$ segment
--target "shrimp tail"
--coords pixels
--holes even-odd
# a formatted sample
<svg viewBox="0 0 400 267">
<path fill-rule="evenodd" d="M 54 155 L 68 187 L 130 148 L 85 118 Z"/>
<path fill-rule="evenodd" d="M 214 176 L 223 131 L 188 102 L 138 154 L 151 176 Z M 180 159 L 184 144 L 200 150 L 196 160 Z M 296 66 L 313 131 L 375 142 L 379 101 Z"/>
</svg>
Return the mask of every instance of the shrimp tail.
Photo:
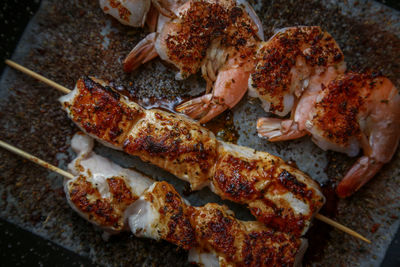
<svg viewBox="0 0 400 267">
<path fill-rule="evenodd" d="M 157 0 L 153 0 L 151 1 L 154 7 L 164 16 L 172 19 L 176 17 L 175 13 L 172 11 L 174 8 L 174 4 L 175 4 L 180 1 L 175 1 Z"/>
<path fill-rule="evenodd" d="M 242 98 L 245 94 L 247 90 L 247 83 L 249 76 L 249 72 L 245 71 L 245 67 L 229 66 L 229 68 L 224 68 L 220 70 L 217 76 L 212 93 L 199 97 L 179 105 L 176 109 L 179 112 L 184 113 L 194 119 L 198 119 L 200 123 L 206 123 L 229 108 L 233 108 Z"/>
<path fill-rule="evenodd" d="M 147 12 L 146 23 L 147 27 L 150 32 L 155 32 L 157 28 L 157 24 L 159 13 L 157 9 L 155 8 L 153 4 L 150 7 L 148 14 Z"/>
<path fill-rule="evenodd" d="M 211 102 L 208 110 L 199 120 L 200 123 L 206 123 L 216 117 L 229 108 L 227 105 L 221 104 L 217 104 L 213 102 Z"/>
<path fill-rule="evenodd" d="M 125 59 L 123 63 L 124 71 L 126 72 L 130 72 L 134 70 L 141 65 L 145 63 L 158 56 L 158 54 L 155 48 L 155 42 L 157 37 L 157 33 L 153 32 L 148 35 L 135 46 Z"/>
<path fill-rule="evenodd" d="M 224 111 L 229 108 L 228 106 L 223 104 L 224 103 L 219 103 L 213 98 L 212 94 L 207 94 L 202 96 L 188 101 L 183 103 L 176 107 L 176 111 L 183 113 L 192 118 L 199 120 L 200 123 L 205 123 L 209 121 L 220 114 Z"/>
<path fill-rule="evenodd" d="M 342 198 L 348 197 L 354 193 L 372 178 L 382 167 L 385 163 L 379 162 L 367 156 L 363 156 L 357 160 L 357 161 L 346 174 L 342 181 L 339 184 L 337 188 L 337 195 Z"/>
<path fill-rule="evenodd" d="M 297 123 L 292 120 L 283 120 L 275 118 L 260 118 L 257 122 L 257 131 L 259 136 L 267 139 L 272 142 L 289 140 L 296 139 L 302 137 L 308 133 L 303 130 L 299 130 Z"/>
</svg>

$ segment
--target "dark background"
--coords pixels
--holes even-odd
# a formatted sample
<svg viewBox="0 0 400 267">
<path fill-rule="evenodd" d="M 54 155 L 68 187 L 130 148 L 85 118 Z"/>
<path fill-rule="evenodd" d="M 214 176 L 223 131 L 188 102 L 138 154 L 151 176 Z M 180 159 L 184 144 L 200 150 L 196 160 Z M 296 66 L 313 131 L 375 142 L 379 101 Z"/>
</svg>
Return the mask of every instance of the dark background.
<svg viewBox="0 0 400 267">
<path fill-rule="evenodd" d="M 91 261 L 59 246 L 51 242 L 43 239 L 10 223 L 0 219 L 0 265 L 5 266 L 95 266 Z M 23 32 L 25 27 L 40 5 L 40 0 L 33 0 L 29 1 L 19 0 L 2 0 L 0 7 L 0 60 L 0 72 L 1 74 L 5 65 L 3 60 L 10 58 Z M 400 231 L 398 231 L 396 236 L 390 247 L 381 266 L 400 266 Z M 386 1 L 378 1 L 395 9 L 400 10 L 400 0 L 388 0 Z"/>
</svg>

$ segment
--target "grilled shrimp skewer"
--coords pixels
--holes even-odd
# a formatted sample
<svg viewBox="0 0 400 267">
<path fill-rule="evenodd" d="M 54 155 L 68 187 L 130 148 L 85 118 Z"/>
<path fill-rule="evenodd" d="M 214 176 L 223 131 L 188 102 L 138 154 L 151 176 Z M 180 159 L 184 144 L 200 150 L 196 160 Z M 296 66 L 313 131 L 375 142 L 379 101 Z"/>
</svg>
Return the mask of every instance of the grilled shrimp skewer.
<svg viewBox="0 0 400 267">
<path fill-rule="evenodd" d="M 303 255 L 307 247 L 307 241 L 301 238 L 297 238 L 289 234 L 274 231 L 257 222 L 236 220 L 232 211 L 228 210 L 226 206 L 211 203 L 201 207 L 193 207 L 177 193 L 173 186 L 165 182 L 156 182 L 137 172 L 123 168 L 105 158 L 95 154 L 92 150 L 93 146 L 93 139 L 83 134 L 76 134 L 71 141 L 72 148 L 78 155 L 76 159 L 69 164 L 68 168 L 74 175 L 67 173 L 64 184 L 64 188 L 68 202 L 72 208 L 84 218 L 109 233 L 117 233 L 122 231 L 129 230 L 138 237 L 146 237 L 158 240 L 163 239 L 189 251 L 189 260 L 203 266 L 258 266 L 261 261 L 263 266 L 300 266 Z"/>
<path fill-rule="evenodd" d="M 257 41 L 264 38 L 261 24 L 253 9 L 244 1 L 237 3 L 233 0 L 216 1 L 212 0 L 203 0 L 197 1 L 193 0 L 187 2 L 172 12 L 176 15 L 176 19 L 166 19 L 160 16 L 157 33 L 151 33 L 135 47 L 124 61 L 124 69 L 128 72 L 158 55 L 162 59 L 179 69 L 175 79 L 184 79 L 200 70 L 207 83 L 206 95 L 184 103 L 177 107 L 177 111 L 182 112 L 202 123 L 208 121 L 228 108 L 231 108 L 238 103 L 247 90 L 247 82 L 251 71 L 254 67 L 253 59 Z"/>
<path fill-rule="evenodd" d="M 6 63 L 10 66 L 22 72 L 43 82 L 50 86 L 55 88 L 61 92 L 68 94 L 70 94 L 71 90 L 48 79 L 10 60 L 6 60 Z M 372 243 L 370 241 L 359 234 L 344 226 L 320 214 L 316 214 L 316 218 L 323 221 L 328 224 L 347 233 L 364 241 L 368 243 Z M 242 147 L 231 145 L 239 149 L 244 149 L 243 153 L 250 155 L 250 157 L 257 157 L 254 154 L 254 150 Z M 232 162 L 241 163 L 248 167 L 254 166 L 253 162 L 250 164 L 243 160 L 238 160 L 228 155 L 228 157 Z M 109 93 L 112 93 L 113 98 L 119 99 L 120 96 L 114 92 L 111 88 L 105 86 L 104 90 Z M 26 157 L 26 155 L 20 153 L 20 152 L 13 150 L 5 144 L 0 141 L 0 145 L 17 153 L 21 155 Z M 244 185 L 244 183 L 239 183 L 241 180 L 241 176 L 236 175 L 236 180 L 234 180 L 237 184 Z M 118 110 L 118 104 L 116 107 L 115 102 L 110 105 L 108 109 L 110 112 L 114 104 L 114 109 L 115 107 L 117 112 Z M 268 154 L 260 152 L 257 156 L 263 156 L 267 159 Z M 198 145 L 202 149 L 200 150 L 204 151 L 204 147 L 200 142 Z M 304 190 L 304 188 L 301 183 L 297 183 L 298 186 Z M 121 117 L 117 117 L 117 125 L 119 124 Z M 107 112 L 107 108 L 103 107 L 100 109 Z M 108 122 L 115 125 L 115 122 L 109 121 L 106 117 L 106 121 L 108 120 Z M 238 171 L 238 167 L 237 163 L 234 172 Z M 33 160 L 37 163 L 39 159 L 37 158 Z M 291 177 L 290 177 L 292 182 L 297 182 Z M 58 169 L 58 172 L 62 174 L 62 170 Z M 187 131 L 184 135 L 190 136 Z M 96 119 L 96 114 L 92 114 L 95 116 L 92 118 Z M 251 175 L 248 175 L 248 178 L 252 179 Z M 107 97 L 105 95 L 105 100 L 108 101 Z M 50 166 L 47 164 L 43 164 L 47 167 Z M 280 209 L 281 212 L 285 211 L 284 209 Z M 230 194 L 235 191 L 230 190 Z M 275 161 L 271 162 L 275 165 Z M 285 180 L 283 176 L 281 180 Z M 275 187 L 276 190 L 280 187 Z M 271 200 L 270 204 L 274 203 Z M 94 89 L 91 91 L 95 93 Z M 119 107 L 120 109 L 122 106 L 121 104 Z M 103 128 L 104 131 L 108 129 Z M 229 178 L 228 175 L 224 177 Z M 110 131 L 107 133 L 112 134 Z M 280 193 L 278 192 L 271 192 L 274 193 Z M 86 126 L 90 126 L 87 123 Z M 254 179 L 258 179 L 255 176 Z M 231 187 L 232 190 L 235 187 Z M 315 207 L 311 208 L 315 210 Z M 226 146 L 229 147 L 228 143 Z M 99 110 L 95 108 L 94 110 Z M 260 168 L 263 170 L 265 168 Z M 75 109 L 75 111 L 79 111 L 77 110 Z M 260 163 L 262 164 L 262 160 Z M 157 118 L 160 119 L 160 117 Z M 123 125 L 123 123 L 120 124 Z M 274 160 L 274 158 L 271 159 Z M 222 172 L 219 173 L 222 174 Z M 307 192 L 310 193 L 310 191 Z"/>
<path fill-rule="evenodd" d="M 337 192 L 340 197 L 350 196 L 367 182 L 381 169 L 384 164 L 389 162 L 397 149 L 400 137 L 400 96 L 399 91 L 390 80 L 383 76 L 371 73 L 355 73 L 351 72 L 340 76 L 318 93 L 317 99 L 312 108 L 312 113 L 304 116 L 307 120 L 307 129 L 313 137 L 313 141 L 324 150 L 332 150 L 345 153 L 350 156 L 357 156 L 361 147 L 364 155 L 358 159 L 346 174 L 344 178 L 337 187 Z"/>
</svg>

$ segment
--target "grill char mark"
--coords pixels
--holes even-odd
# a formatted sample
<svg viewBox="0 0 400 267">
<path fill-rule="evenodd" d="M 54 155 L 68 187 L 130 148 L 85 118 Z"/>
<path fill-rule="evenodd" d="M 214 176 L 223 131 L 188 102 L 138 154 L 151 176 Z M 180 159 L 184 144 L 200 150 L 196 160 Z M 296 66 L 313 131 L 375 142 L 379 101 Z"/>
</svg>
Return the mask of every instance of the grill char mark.
<svg viewBox="0 0 400 267">
<path fill-rule="evenodd" d="M 138 115 L 133 118 L 134 123 L 121 134 L 125 139 L 119 138 L 120 146 L 129 154 L 139 156 L 142 160 L 150 162 L 190 182 L 193 190 L 200 188 L 209 182 L 213 183 L 214 191 L 223 198 L 247 205 L 258 220 L 280 230 L 292 232 L 297 235 L 301 235 L 312 216 L 322 205 L 324 201 L 313 181 L 309 180 L 310 184 L 307 183 L 307 189 L 303 189 L 296 180 L 299 175 L 309 179 L 306 175 L 299 172 L 292 172 L 290 167 L 278 158 L 263 152 L 256 152 L 263 155 L 257 159 L 223 150 L 224 144 L 217 141 L 209 131 L 193 121 L 177 115 L 158 110 L 144 110 L 136 104 L 132 104 Z M 95 94 L 100 98 L 103 93 L 104 98 L 111 100 L 106 104 L 118 108 L 123 104 L 129 109 L 132 105 L 122 101 L 122 96 L 118 101 L 110 94 L 109 89 L 103 89 L 100 83 L 86 82 L 88 89 L 80 79 L 77 87 L 79 91 L 75 101 L 71 105 L 76 108 L 82 108 L 82 112 L 88 112 L 98 105 L 95 98 L 90 98 L 86 96 Z M 290 203 L 285 202 L 284 197 L 277 198 L 273 201 L 268 201 L 272 195 L 276 196 L 283 195 L 288 192 L 292 193 L 309 207 L 310 212 L 302 216 L 296 215 L 294 210 Z M 93 120 L 95 128 L 103 129 L 107 132 L 107 124 L 102 126 L 103 120 Z M 287 175 L 279 181 L 278 176 L 284 169 L 293 176 Z M 73 111 L 72 118 L 80 125 L 88 120 L 81 121 Z M 96 137 L 103 139 L 104 133 L 98 133 Z M 85 101 L 81 101 L 82 94 L 86 97 Z M 282 179 L 287 176 L 292 179 Z"/>
<path fill-rule="evenodd" d="M 76 180 L 72 181 L 68 188 L 70 200 L 79 211 L 87 216 L 91 220 L 102 226 L 109 227 L 117 231 L 124 229 L 123 212 L 127 206 L 128 206 L 138 199 L 138 196 L 133 196 L 131 190 L 122 178 L 114 177 L 107 179 L 107 182 L 110 188 L 111 198 L 102 198 L 97 188 L 83 176 L 79 176 Z"/>
<path fill-rule="evenodd" d="M 255 48 L 252 44 L 258 39 L 257 34 L 257 28 L 242 7 L 233 2 L 229 3 L 212 3 L 205 1 L 193 1 L 187 11 L 178 19 L 170 23 L 175 30 L 167 35 L 165 42 L 169 60 L 177 64 L 185 76 L 196 73 L 203 59 L 206 57 L 207 51 L 213 41 L 218 39 L 223 49 L 232 48 L 242 56 L 242 60 L 255 54 Z"/>
<path fill-rule="evenodd" d="M 193 227 L 190 222 L 187 213 L 187 208 L 188 208 L 174 188 L 174 187 L 165 182 L 158 182 L 152 191 L 151 195 L 152 195 L 151 199 L 157 199 L 160 203 L 159 213 L 161 217 L 160 222 L 166 226 L 165 231 L 161 232 L 162 238 L 186 250 L 193 248 L 198 246 L 196 239 L 196 234 Z"/>
<path fill-rule="evenodd" d="M 316 113 L 312 122 L 317 127 L 323 132 L 325 138 L 332 142 L 343 146 L 347 146 L 351 138 L 361 138 L 361 131 L 358 119 L 359 114 L 366 110 L 365 103 L 376 86 L 381 82 L 383 77 L 375 73 L 350 73 L 340 76 L 323 89 L 324 96 L 320 101 L 316 103 Z"/>
<path fill-rule="evenodd" d="M 120 101 L 120 95 L 109 87 L 108 86 L 104 87 L 88 77 L 85 77 L 77 81 L 77 86 L 79 89 L 79 95 L 74 99 L 73 103 L 68 103 L 71 117 L 75 118 L 79 121 L 79 125 L 88 133 L 96 136 L 113 145 L 120 147 L 122 142 L 128 131 L 132 126 L 143 114 L 143 110 L 139 107 L 130 107 Z"/>
<path fill-rule="evenodd" d="M 295 67 L 298 57 L 303 58 L 308 66 L 313 67 L 326 67 L 341 63 L 344 58 L 343 54 L 334 39 L 326 32 L 319 27 L 303 27 L 305 26 L 284 30 L 286 31 L 278 33 L 269 40 L 258 52 L 256 58 L 257 65 L 254 72 L 251 75 L 252 87 L 255 88 L 260 96 L 275 100 L 271 102 L 270 111 L 284 111 L 283 96 L 290 91 L 292 80 L 291 69 Z M 307 49 L 307 53 L 303 52 Z"/>
<path fill-rule="evenodd" d="M 291 232 L 300 236 L 308 222 L 323 204 L 323 198 L 318 197 L 314 188 L 308 186 L 299 180 L 291 169 L 286 167 L 286 165 L 281 159 L 271 156 L 267 159 L 260 158 L 252 159 L 246 158 L 235 153 L 227 151 L 219 153 L 219 157 L 216 164 L 214 175 L 212 179 L 214 191 L 223 198 L 234 202 L 248 205 L 252 214 L 261 222 L 265 224 L 281 231 Z M 296 198 L 309 206 L 309 212 L 306 214 L 295 213 L 290 203 L 284 200 L 284 195 L 289 192 Z M 281 194 L 282 198 L 275 198 Z"/>
</svg>

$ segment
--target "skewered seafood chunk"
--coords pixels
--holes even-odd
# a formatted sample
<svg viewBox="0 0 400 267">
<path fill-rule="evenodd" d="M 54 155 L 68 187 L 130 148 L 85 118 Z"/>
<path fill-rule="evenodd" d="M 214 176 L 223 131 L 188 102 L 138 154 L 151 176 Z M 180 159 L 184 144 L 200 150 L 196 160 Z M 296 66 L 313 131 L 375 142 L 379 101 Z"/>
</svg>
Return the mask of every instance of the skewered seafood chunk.
<svg viewBox="0 0 400 267">
<path fill-rule="evenodd" d="M 78 154 L 77 158 L 69 164 L 68 168 L 72 174 L 76 175 L 74 179 L 70 180 L 65 180 L 64 187 L 67 199 L 72 208 L 81 215 L 85 219 L 111 233 L 129 229 L 127 219 L 130 215 L 130 211 L 128 207 L 138 199 L 142 194 L 154 181 L 139 173 L 129 169 L 125 169 L 103 157 L 99 156 L 92 152 L 93 144 L 93 139 L 83 134 L 76 134 L 71 142 L 72 149 Z"/>
<path fill-rule="evenodd" d="M 304 234 L 309 227 L 313 214 L 317 212 L 324 203 L 325 198 L 320 191 L 318 184 L 303 173 L 296 169 L 288 165 L 281 159 L 268 153 L 256 151 L 250 148 L 222 142 L 220 142 L 218 153 L 219 157 L 215 167 L 215 171 L 211 181 L 211 190 L 223 198 L 231 201 L 248 205 L 252 214 L 257 218 L 257 220 L 282 231 L 289 231 Z"/>
<path fill-rule="evenodd" d="M 310 177 L 286 164 L 279 158 L 264 152 L 257 152 L 252 149 L 233 145 L 217 141 L 212 133 L 197 123 L 181 115 L 173 114 L 155 109 L 147 110 L 119 95 L 110 87 L 105 86 L 105 82 L 88 78 L 78 80 L 76 88 L 69 94 L 60 98 L 62 105 L 74 122 L 89 134 L 109 145 L 141 158 L 169 171 L 178 177 L 189 182 L 194 190 L 211 185 L 212 190 L 223 198 L 248 205 L 254 216 L 260 221 L 277 229 L 289 231 L 301 236 L 306 232 L 314 215 L 322 206 L 325 200 L 317 185 Z"/>
<path fill-rule="evenodd" d="M 135 203 L 132 207 L 134 214 L 129 219 L 129 224 L 132 231 L 135 235 L 143 237 L 152 238 L 158 240 L 163 239 L 175 244 L 187 250 L 200 245 L 197 243 L 195 230 L 189 219 L 190 209 L 189 203 L 179 196 L 174 187 L 166 182 L 155 182 Z"/>
<path fill-rule="evenodd" d="M 174 187 L 166 182 L 155 182 L 140 173 L 128 169 L 124 169 L 112 162 L 92 152 L 93 144 L 93 139 L 83 134 L 76 134 L 73 138 L 71 144 L 73 149 L 78 155 L 76 159 L 69 164 L 69 169 L 77 176 L 73 179 L 65 182 L 65 191 L 69 204 L 83 217 L 92 223 L 112 233 L 130 229 L 136 236 L 168 241 L 186 250 L 190 250 L 190 260 L 205 266 L 295 266 L 300 264 L 307 245 L 307 241 L 286 233 L 275 231 L 265 227 L 262 223 L 251 221 L 246 222 L 235 219 L 233 212 L 224 207 L 213 203 L 200 207 L 193 207 L 177 193 Z"/>
<path fill-rule="evenodd" d="M 209 203 L 202 207 L 193 207 L 183 200 L 172 186 L 165 182 L 157 182 L 142 195 L 139 200 L 134 203 L 133 208 L 142 212 L 130 217 L 129 221 L 132 231 L 140 236 L 151 237 L 157 239 L 163 239 L 178 245 L 186 249 L 191 248 L 189 259 L 206 265 L 225 266 L 289 266 L 300 263 L 308 243 L 303 239 L 298 239 L 293 236 L 266 228 L 262 223 L 251 221 L 241 221 L 234 218 L 234 213 L 223 206 L 213 203 Z M 153 216 L 146 215 L 150 210 Z"/>
<path fill-rule="evenodd" d="M 144 116 L 135 124 L 129 132 L 124 143 L 124 151 L 132 155 L 138 156 L 145 161 L 149 161 L 158 166 L 172 173 L 178 177 L 190 183 L 193 190 L 197 190 L 209 184 L 209 178 L 212 174 L 217 155 L 217 141 L 213 133 L 189 119 L 185 117 L 155 109 L 146 111 Z"/>
<path fill-rule="evenodd" d="M 63 105 L 64 109 L 68 110 L 69 115 L 77 120 L 79 126 L 83 131 L 96 138 L 105 145 L 115 149 L 122 150 L 122 146 L 130 129 L 131 129 L 135 122 L 145 115 L 144 109 L 134 102 L 129 102 L 126 98 L 122 97 L 116 92 L 111 89 L 104 81 L 94 78 L 87 78 L 83 79 L 79 79 L 76 85 L 77 90 L 73 90 L 71 93 L 59 98 Z"/>
</svg>

